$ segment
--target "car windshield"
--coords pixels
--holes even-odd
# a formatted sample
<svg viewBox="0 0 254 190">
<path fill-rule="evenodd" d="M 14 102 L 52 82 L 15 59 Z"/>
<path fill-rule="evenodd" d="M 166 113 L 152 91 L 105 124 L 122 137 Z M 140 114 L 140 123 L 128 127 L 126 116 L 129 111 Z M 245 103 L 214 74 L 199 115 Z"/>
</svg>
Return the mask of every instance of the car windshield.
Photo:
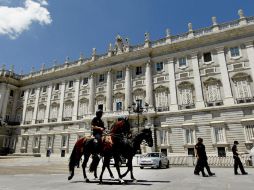
<svg viewBox="0 0 254 190">
<path fill-rule="evenodd" d="M 159 157 L 159 153 L 149 153 L 144 157 Z"/>
</svg>

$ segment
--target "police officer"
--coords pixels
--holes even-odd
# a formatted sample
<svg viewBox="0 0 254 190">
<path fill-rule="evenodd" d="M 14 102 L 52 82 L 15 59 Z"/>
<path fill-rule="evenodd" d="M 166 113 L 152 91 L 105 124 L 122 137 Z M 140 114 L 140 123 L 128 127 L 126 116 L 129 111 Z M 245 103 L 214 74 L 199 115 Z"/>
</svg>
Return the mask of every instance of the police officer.
<svg viewBox="0 0 254 190">
<path fill-rule="evenodd" d="M 198 138 L 198 142 L 195 146 L 196 154 L 197 158 L 197 162 L 194 172 L 195 175 L 199 175 L 200 170 L 202 172 L 202 176 L 204 177 L 208 177 L 208 175 L 206 175 L 204 171 L 204 167 L 205 167 L 210 177 L 211 176 L 215 175 L 215 173 L 212 173 L 209 166 L 207 161 L 207 157 L 205 149 L 205 145 L 203 144 L 203 140 L 202 138 Z"/>
<path fill-rule="evenodd" d="M 100 109 L 96 111 L 96 117 L 94 117 L 91 123 L 92 127 L 93 135 L 95 137 L 94 142 L 95 146 L 95 150 L 98 154 L 99 150 L 99 146 L 101 145 L 102 138 L 102 134 L 105 129 L 104 124 L 104 123 L 101 118 L 102 118 L 103 113 L 104 112 Z"/>
<path fill-rule="evenodd" d="M 238 151 L 237 146 L 239 144 L 238 141 L 234 141 L 234 145 L 232 147 L 233 156 L 234 160 L 234 173 L 235 175 L 239 175 L 238 171 L 237 173 L 238 167 L 238 165 L 241 171 L 242 175 L 247 175 L 248 173 L 244 170 L 241 160 L 240 160 Z"/>
</svg>

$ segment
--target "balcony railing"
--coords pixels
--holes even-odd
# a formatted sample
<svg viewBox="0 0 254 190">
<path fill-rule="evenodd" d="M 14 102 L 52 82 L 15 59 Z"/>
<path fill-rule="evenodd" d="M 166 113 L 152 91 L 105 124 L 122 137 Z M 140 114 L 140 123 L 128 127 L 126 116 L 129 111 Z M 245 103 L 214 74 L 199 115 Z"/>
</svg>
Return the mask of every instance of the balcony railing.
<svg viewBox="0 0 254 190">
<path fill-rule="evenodd" d="M 40 123 L 44 123 L 44 120 L 36 120 L 36 124 Z"/>
<path fill-rule="evenodd" d="M 179 110 L 187 109 L 191 109 L 195 108 L 195 104 L 194 103 L 192 104 L 185 104 L 179 105 Z"/>
<path fill-rule="evenodd" d="M 71 121 L 72 119 L 72 117 L 65 117 L 61 120 L 66 121 Z"/>
<path fill-rule="evenodd" d="M 47 121 L 49 122 L 57 122 L 57 118 L 52 118 Z"/>
<path fill-rule="evenodd" d="M 254 102 L 254 97 L 246 97 L 244 98 L 236 98 L 236 102 L 237 104 L 246 103 Z"/>
<path fill-rule="evenodd" d="M 215 101 L 207 101 L 206 103 L 206 107 L 220 106 L 223 105 L 223 101 L 222 100 L 219 100 Z"/>
<path fill-rule="evenodd" d="M 169 111 L 169 107 L 167 106 L 163 107 L 156 107 L 155 110 L 156 111 L 158 112 Z"/>
</svg>

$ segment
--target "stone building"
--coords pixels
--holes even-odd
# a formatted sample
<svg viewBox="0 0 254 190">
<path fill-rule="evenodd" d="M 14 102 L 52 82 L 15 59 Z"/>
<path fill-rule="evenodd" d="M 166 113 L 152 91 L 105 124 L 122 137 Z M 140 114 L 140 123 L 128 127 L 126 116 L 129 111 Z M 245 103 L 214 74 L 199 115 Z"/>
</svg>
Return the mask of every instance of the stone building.
<svg viewBox="0 0 254 190">
<path fill-rule="evenodd" d="M 43 68 L 25 75 L 19 75 L 14 73 L 13 69 L 7 70 L 4 66 L 0 72 L 0 104 L 1 124 L 0 147 L 7 148 L 18 153 L 40 153 L 44 156 L 48 149 L 56 156 L 69 154 L 77 138 L 84 135 L 90 135 L 90 121 L 99 107 L 104 110 L 103 120 L 109 128 L 119 115 L 129 116 L 134 132 L 138 130 L 138 126 L 150 126 L 154 132 L 154 138 L 155 142 L 152 151 L 161 151 L 169 155 L 193 155 L 197 137 L 203 137 L 207 150 L 210 155 L 226 156 L 231 154 L 230 147 L 234 140 L 239 140 L 239 151 L 246 151 L 252 148 L 254 140 L 254 86 L 253 82 L 254 74 L 254 17 L 245 17 L 242 10 L 238 10 L 239 19 L 225 23 L 219 24 L 213 16 L 211 26 L 193 31 L 192 23 L 188 23 L 188 32 L 178 35 L 171 35 L 170 30 L 166 29 L 166 37 L 156 41 L 150 41 L 149 33 L 145 33 L 145 43 L 138 45 L 131 45 L 128 39 L 124 39 L 118 35 L 114 45 L 110 44 L 107 54 L 97 55 L 94 47 L 91 58 L 85 58 L 81 55 L 79 59 L 75 61 L 66 60 L 63 65 L 55 65 L 51 68 Z M 139 104 L 143 109 L 143 114 L 134 113 L 132 107 Z M 142 146 L 142 152 L 151 151 L 146 146 Z"/>
</svg>

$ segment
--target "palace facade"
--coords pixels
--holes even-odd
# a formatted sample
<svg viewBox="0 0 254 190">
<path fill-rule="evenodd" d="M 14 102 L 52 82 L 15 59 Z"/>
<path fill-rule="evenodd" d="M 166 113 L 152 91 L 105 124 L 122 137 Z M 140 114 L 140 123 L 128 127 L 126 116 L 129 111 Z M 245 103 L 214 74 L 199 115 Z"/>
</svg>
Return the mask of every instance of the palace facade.
<svg viewBox="0 0 254 190">
<path fill-rule="evenodd" d="M 188 32 L 178 35 L 171 35 L 170 30 L 166 30 L 166 37 L 156 41 L 150 41 L 149 33 L 145 33 L 145 43 L 138 45 L 131 45 L 128 39 L 123 39 L 118 34 L 114 45 L 110 44 L 107 54 L 97 55 L 94 47 L 91 58 L 85 58 L 81 55 L 79 59 L 75 61 L 66 60 L 64 64 L 46 68 L 23 75 L 16 74 L 11 67 L 8 71 L 4 66 L 0 72 L 0 112 L 1 116 L 0 139 L 1 152 L 15 152 L 16 154 L 35 153 L 45 156 L 49 149 L 54 156 L 65 156 L 70 153 L 77 139 L 82 136 L 91 134 L 90 122 L 98 108 L 104 111 L 103 119 L 108 129 L 118 116 L 129 116 L 133 132 L 138 131 L 140 127 L 149 126 L 154 132 L 154 145 L 152 149 L 142 146 L 142 152 L 153 151 L 160 151 L 170 155 L 194 155 L 194 146 L 198 137 L 203 137 L 208 154 L 220 156 L 231 155 L 230 148 L 234 140 L 238 140 L 240 152 L 252 149 L 254 139 L 254 17 L 245 17 L 242 10 L 238 10 L 239 19 L 221 24 L 217 23 L 216 17 L 212 17 L 212 25 L 198 30 L 193 30 L 191 22 L 188 26 Z M 136 114 L 132 108 L 138 104 L 141 108 L 142 113 Z"/>
</svg>

